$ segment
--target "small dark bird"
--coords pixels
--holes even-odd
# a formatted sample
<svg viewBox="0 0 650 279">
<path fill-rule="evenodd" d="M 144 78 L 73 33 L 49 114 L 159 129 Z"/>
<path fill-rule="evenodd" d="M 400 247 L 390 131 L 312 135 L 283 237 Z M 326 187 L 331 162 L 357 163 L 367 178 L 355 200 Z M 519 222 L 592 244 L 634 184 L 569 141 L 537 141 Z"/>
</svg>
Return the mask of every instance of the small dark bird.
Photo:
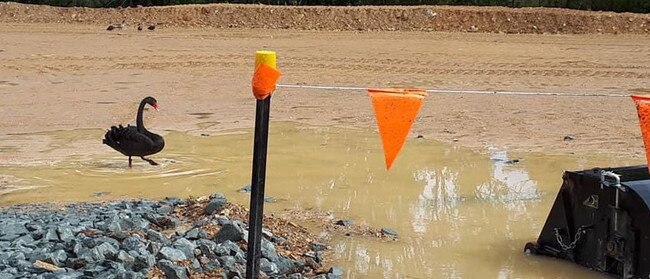
<svg viewBox="0 0 650 279">
<path fill-rule="evenodd" d="M 156 24 L 155 23 L 151 23 L 147 28 L 148 30 L 152 31 L 156 28 Z"/>
<path fill-rule="evenodd" d="M 149 131 L 144 127 L 143 120 L 143 113 L 144 107 L 148 104 L 158 111 L 158 105 L 156 99 L 152 97 L 146 97 L 141 102 L 137 111 L 136 126 L 127 125 L 127 127 L 119 126 L 113 126 L 106 132 L 103 143 L 111 147 L 124 155 L 129 157 L 129 168 L 132 168 L 132 156 L 138 156 L 152 165 L 159 165 L 154 161 L 143 156 L 151 155 L 160 152 L 164 147 L 164 139 L 160 136 Z"/>
<path fill-rule="evenodd" d="M 118 24 L 111 24 L 108 26 L 106 30 L 109 31 L 111 31 L 118 28 L 120 29 L 124 29 L 126 27 L 125 20 L 123 20 L 122 23 Z"/>
<path fill-rule="evenodd" d="M 143 30 L 142 25 L 143 24 L 138 24 L 137 30 L 140 31 L 142 31 Z"/>
</svg>

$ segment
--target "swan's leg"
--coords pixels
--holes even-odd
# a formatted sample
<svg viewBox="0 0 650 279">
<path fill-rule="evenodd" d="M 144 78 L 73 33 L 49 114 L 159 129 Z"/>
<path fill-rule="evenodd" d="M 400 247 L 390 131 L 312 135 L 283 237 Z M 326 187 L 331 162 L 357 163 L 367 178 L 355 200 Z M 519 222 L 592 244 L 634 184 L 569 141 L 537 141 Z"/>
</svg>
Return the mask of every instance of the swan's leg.
<svg viewBox="0 0 650 279">
<path fill-rule="evenodd" d="M 132 168 L 132 159 L 130 155 L 128 158 L 129 164 L 129 168 Z"/>
<path fill-rule="evenodd" d="M 151 159 L 146 158 L 142 156 L 140 158 L 146 161 L 151 165 L 160 165 Z"/>
</svg>

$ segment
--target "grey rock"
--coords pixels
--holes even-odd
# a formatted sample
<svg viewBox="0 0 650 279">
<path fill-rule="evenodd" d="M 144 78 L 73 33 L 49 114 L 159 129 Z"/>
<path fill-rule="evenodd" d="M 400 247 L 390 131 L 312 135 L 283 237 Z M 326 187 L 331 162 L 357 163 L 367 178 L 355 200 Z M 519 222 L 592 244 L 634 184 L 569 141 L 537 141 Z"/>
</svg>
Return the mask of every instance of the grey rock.
<svg viewBox="0 0 650 279">
<path fill-rule="evenodd" d="M 264 237 L 271 238 L 274 236 L 272 232 L 268 229 L 266 228 L 262 228 L 262 234 Z"/>
<path fill-rule="evenodd" d="M 43 230 L 42 224 L 44 223 L 38 222 L 33 222 L 25 225 L 26 229 L 30 232 L 35 232 Z"/>
<path fill-rule="evenodd" d="M 178 205 L 183 204 L 183 200 L 181 198 L 175 197 L 166 197 L 165 200 L 166 203 L 174 207 Z"/>
<path fill-rule="evenodd" d="M 116 279 L 116 273 L 115 275 L 114 271 L 106 271 L 104 272 L 103 272 L 96 277 L 94 278 L 111 279 Z"/>
<path fill-rule="evenodd" d="M 334 224 L 341 226 L 350 226 L 354 223 L 351 220 L 343 219 L 339 220 Z"/>
<path fill-rule="evenodd" d="M 119 218 L 115 217 L 116 218 L 111 219 L 107 225 L 107 229 L 108 231 L 113 233 L 114 234 L 120 234 L 122 233 L 122 229 Z"/>
<path fill-rule="evenodd" d="M 243 239 L 244 233 L 243 229 L 237 225 L 233 223 L 229 223 L 224 225 L 221 229 L 215 236 L 215 242 L 217 243 L 221 243 L 227 240 L 231 241 L 236 242 Z"/>
<path fill-rule="evenodd" d="M 227 268 L 231 267 L 235 265 L 236 261 L 235 257 L 231 256 L 223 256 L 219 258 L 219 259 L 220 264 L 225 268 Z"/>
<path fill-rule="evenodd" d="M 131 269 L 133 266 L 135 262 L 135 257 L 126 252 L 122 250 L 120 250 L 117 255 L 116 257 L 116 261 L 123 264 L 126 269 Z"/>
<path fill-rule="evenodd" d="M 121 244 L 121 249 L 123 249 L 127 251 L 136 251 L 140 249 L 146 248 L 145 244 L 144 244 L 139 236 L 131 236 L 124 239 Z"/>
<path fill-rule="evenodd" d="M 10 273 L 0 272 L 0 279 L 13 279 L 16 277 Z"/>
<path fill-rule="evenodd" d="M 96 253 L 101 254 L 104 258 L 109 259 L 115 259 L 116 256 L 118 252 L 113 246 L 107 243 L 103 243 L 93 248 L 93 250 L 96 250 Z"/>
<path fill-rule="evenodd" d="M 216 219 L 217 223 L 221 226 L 225 226 L 224 225 L 232 222 L 226 216 L 220 215 L 221 216 L 217 216 Z"/>
<path fill-rule="evenodd" d="M 209 261 L 204 264 L 203 265 L 203 271 L 206 272 L 212 272 L 221 267 L 221 266 L 220 262 L 216 259 L 211 259 L 213 260 L 207 260 Z"/>
<path fill-rule="evenodd" d="M 282 237 L 275 237 L 273 238 L 272 239 L 272 240 L 274 243 L 281 244 L 286 242 L 288 240 Z"/>
<path fill-rule="evenodd" d="M 129 229 L 146 229 L 149 227 L 150 223 L 150 222 L 140 217 L 135 217 L 131 219 L 132 224 L 132 228 Z M 124 227 L 124 224 L 123 225 Z"/>
<path fill-rule="evenodd" d="M 19 246 L 35 247 L 35 241 L 33 237 L 31 235 L 27 234 L 26 234 L 15 239 L 11 245 L 14 247 Z"/>
<path fill-rule="evenodd" d="M 84 277 L 82 272 L 76 272 L 72 271 L 74 272 L 58 272 L 45 274 L 43 277 L 45 279 L 75 279 Z"/>
<path fill-rule="evenodd" d="M 398 235 L 398 233 L 394 230 L 390 228 L 384 227 L 385 228 L 381 228 L 381 234 L 389 236 L 397 237 Z"/>
<path fill-rule="evenodd" d="M 120 270 L 120 271 L 116 273 L 116 279 L 143 279 L 147 277 L 143 274 L 137 272 L 125 270 Z"/>
<path fill-rule="evenodd" d="M 274 244 L 269 241 L 265 239 L 262 239 L 261 247 L 261 251 L 262 257 L 266 258 L 273 262 L 277 261 L 279 257 L 277 253 Z"/>
<path fill-rule="evenodd" d="M 169 205 L 165 204 L 163 205 L 162 205 L 158 208 L 156 210 L 157 213 L 162 214 L 167 214 L 172 212 L 173 210 L 173 208 Z"/>
<path fill-rule="evenodd" d="M 201 227 L 207 224 L 207 221 L 205 220 L 198 220 L 196 221 L 191 225 L 195 228 Z"/>
<path fill-rule="evenodd" d="M 85 267 L 89 262 L 92 262 L 92 260 L 90 257 L 90 261 L 88 257 L 71 258 L 69 257 L 66 261 L 65 266 L 69 268 L 76 269 L 80 269 Z"/>
<path fill-rule="evenodd" d="M 31 262 L 23 260 L 20 260 L 11 266 L 18 268 L 17 269 L 20 271 L 31 271 L 33 266 Z"/>
<path fill-rule="evenodd" d="M 33 262 L 37 260 L 43 261 L 51 257 L 51 253 L 50 252 L 47 248 L 41 247 L 43 248 L 38 248 L 34 250 L 25 257 L 30 261 Z"/>
<path fill-rule="evenodd" d="M 309 257 L 315 260 L 316 263 L 318 263 L 322 262 L 323 259 L 322 252 L 309 251 L 304 254 L 304 255 Z"/>
<path fill-rule="evenodd" d="M 55 265 L 59 266 L 63 266 L 68 258 L 66 252 L 63 250 L 59 249 L 59 250 L 54 251 L 46 261 Z"/>
<path fill-rule="evenodd" d="M 187 279 L 188 277 L 188 273 L 186 268 L 178 266 L 167 260 L 163 260 L 158 263 L 159 268 L 164 272 L 166 278 L 169 279 Z"/>
<path fill-rule="evenodd" d="M 103 243 L 105 243 L 109 244 L 115 248 L 117 249 L 120 248 L 120 242 L 117 240 L 113 238 L 107 237 L 100 237 L 93 240 L 94 244 L 93 246 L 95 247 Z"/>
<path fill-rule="evenodd" d="M 269 260 L 265 258 L 261 258 L 260 261 L 260 270 L 266 274 L 269 275 L 273 275 L 277 274 L 279 270 L 275 263 L 270 262 Z"/>
<path fill-rule="evenodd" d="M 190 241 L 188 239 L 184 238 L 179 238 L 174 242 L 173 247 L 183 252 L 188 259 L 194 258 L 194 250 L 196 246 Z"/>
<path fill-rule="evenodd" d="M 295 262 L 285 257 L 279 257 L 277 261 L 274 262 L 276 265 L 280 274 L 287 274 L 295 270 L 297 265 Z"/>
<path fill-rule="evenodd" d="M 162 248 L 162 244 L 154 242 L 150 242 L 145 250 L 154 255 L 158 254 L 161 248 Z"/>
<path fill-rule="evenodd" d="M 99 275 L 106 270 L 106 268 L 102 266 L 98 265 L 96 266 L 95 266 L 84 269 L 83 273 L 85 277 L 90 278 L 100 278 Z"/>
<path fill-rule="evenodd" d="M 137 255 L 135 258 L 135 262 L 133 268 L 135 271 L 139 271 L 148 269 L 154 266 L 156 262 L 156 260 L 154 256 L 150 254 L 146 254 L 148 255 Z"/>
<path fill-rule="evenodd" d="M 170 245 L 171 243 L 171 241 L 165 236 L 162 233 L 149 229 L 146 232 L 148 237 L 150 241 L 153 241 L 158 242 L 164 245 Z"/>
<path fill-rule="evenodd" d="M 58 236 L 58 234 L 54 228 L 49 228 L 45 234 L 45 235 L 43 238 L 43 240 L 47 241 L 51 241 L 53 242 L 58 241 L 60 240 Z"/>
<path fill-rule="evenodd" d="M 245 270 L 243 267 L 231 266 L 230 268 L 226 268 L 227 274 L 226 278 L 234 278 L 232 279 L 239 278 L 244 278 L 245 274 Z"/>
<path fill-rule="evenodd" d="M 164 229 L 171 229 L 175 228 L 181 224 L 180 220 L 178 218 L 171 216 L 162 216 L 158 218 L 157 218 L 154 223 L 158 226 Z"/>
<path fill-rule="evenodd" d="M 216 212 L 220 212 L 225 206 L 227 202 L 224 196 L 223 198 L 220 197 L 214 197 L 216 198 L 211 199 L 207 206 L 205 208 L 204 214 L 207 215 L 211 215 L 215 213 Z"/>
<path fill-rule="evenodd" d="M 194 228 L 188 231 L 184 234 L 185 238 L 192 240 L 195 240 L 199 238 L 199 234 L 200 230 L 199 228 Z"/>
<path fill-rule="evenodd" d="M 202 267 L 199 261 L 196 258 L 192 260 L 191 264 L 191 268 L 193 272 L 201 273 L 202 271 Z"/>
<path fill-rule="evenodd" d="M 218 245 L 219 247 L 225 249 L 226 253 L 225 254 L 232 256 L 240 255 L 244 255 L 244 253 L 239 246 L 235 243 L 228 240 Z"/>
<path fill-rule="evenodd" d="M 3 234 L 10 235 L 14 235 L 19 236 L 24 235 L 29 233 L 29 232 L 25 226 L 25 223 L 11 222 L 9 223 L 7 225 L 7 223 L 2 226 L 2 230 Z"/>
<path fill-rule="evenodd" d="M 70 241 L 70 240 L 74 239 L 74 235 L 72 231 L 69 227 L 61 227 L 57 229 L 58 235 L 60 240 L 66 242 Z"/>
<path fill-rule="evenodd" d="M 343 278 L 344 273 L 342 269 L 339 267 L 331 267 L 326 275 L 326 278 L 329 279 L 339 279 Z"/>
<path fill-rule="evenodd" d="M 302 279 L 306 277 L 303 277 L 301 273 L 294 273 L 289 275 L 285 278 L 288 279 Z"/>
<path fill-rule="evenodd" d="M 168 247 L 163 247 L 158 254 L 158 258 L 164 259 L 176 262 L 177 261 L 186 260 L 187 258 L 184 253 L 180 250 L 174 248 Z"/>
<path fill-rule="evenodd" d="M 0 235 L 0 241 L 12 241 L 19 237 L 21 235 L 13 234 L 6 234 L 4 235 Z"/>
<path fill-rule="evenodd" d="M 314 251 L 322 251 L 327 250 L 327 245 L 320 243 L 316 242 L 312 242 L 310 245 L 311 249 Z"/>
<path fill-rule="evenodd" d="M 216 250 L 218 245 L 214 242 L 206 239 L 200 239 L 196 241 L 196 243 L 197 247 L 201 250 L 202 254 L 210 258 L 212 258 L 216 257 L 215 249 Z"/>
</svg>

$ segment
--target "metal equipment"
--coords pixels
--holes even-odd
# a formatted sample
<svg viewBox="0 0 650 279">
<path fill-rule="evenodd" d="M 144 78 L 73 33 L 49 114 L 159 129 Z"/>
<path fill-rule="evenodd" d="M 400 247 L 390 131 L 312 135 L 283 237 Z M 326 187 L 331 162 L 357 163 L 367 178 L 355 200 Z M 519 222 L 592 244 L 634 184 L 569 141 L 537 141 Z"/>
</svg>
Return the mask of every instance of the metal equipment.
<svg viewBox="0 0 650 279">
<path fill-rule="evenodd" d="M 525 245 L 525 253 L 551 256 L 574 262 L 581 265 L 622 278 L 650 278 L 650 174 L 647 166 L 627 167 L 574 171 L 566 171 L 563 176 L 563 183 L 544 226 L 536 243 L 530 242 Z"/>
</svg>

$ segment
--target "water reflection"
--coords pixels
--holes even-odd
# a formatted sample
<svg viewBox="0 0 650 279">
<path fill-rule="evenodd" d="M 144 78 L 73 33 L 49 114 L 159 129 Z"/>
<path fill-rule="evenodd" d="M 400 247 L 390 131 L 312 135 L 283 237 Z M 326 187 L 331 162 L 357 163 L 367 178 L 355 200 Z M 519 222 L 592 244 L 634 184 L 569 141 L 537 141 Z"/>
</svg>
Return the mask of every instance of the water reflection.
<svg viewBox="0 0 650 279">
<path fill-rule="evenodd" d="M 414 175 L 416 181 L 420 181 L 425 183 L 423 191 L 419 195 L 417 200 L 411 207 L 413 223 L 412 223 L 414 232 L 421 233 L 426 232 L 427 225 L 432 221 L 458 219 L 458 212 L 457 208 L 460 198 L 457 188 L 457 183 L 458 173 L 450 171 L 448 168 L 444 167 L 442 169 L 436 170 L 425 169 L 416 171 Z"/>
<path fill-rule="evenodd" d="M 490 201 L 497 201 L 506 204 L 510 209 L 515 210 L 526 204 L 521 201 L 536 199 L 540 197 L 536 182 L 530 179 L 528 172 L 523 168 L 516 165 L 521 161 L 518 159 L 509 159 L 505 150 L 492 150 L 490 158 L 493 163 L 492 179 L 477 186 L 476 191 L 478 199 Z"/>
</svg>

